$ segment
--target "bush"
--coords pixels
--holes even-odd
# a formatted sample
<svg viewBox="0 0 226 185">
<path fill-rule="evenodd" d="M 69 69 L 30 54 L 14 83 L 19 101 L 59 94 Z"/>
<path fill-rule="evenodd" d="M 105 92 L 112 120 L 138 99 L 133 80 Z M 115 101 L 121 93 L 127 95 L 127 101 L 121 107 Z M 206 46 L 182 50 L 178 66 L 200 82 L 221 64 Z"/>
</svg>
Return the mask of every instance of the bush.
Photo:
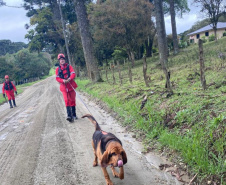
<svg viewBox="0 0 226 185">
<path fill-rule="evenodd" d="M 158 49 L 154 47 L 152 49 L 153 54 L 154 53 L 158 52 Z"/>
<path fill-rule="evenodd" d="M 184 41 L 183 41 L 179 43 L 179 48 L 187 48 L 188 44 L 188 42 Z"/>
<path fill-rule="evenodd" d="M 210 35 L 208 39 L 209 41 L 210 42 L 215 40 L 215 36 L 213 34 L 211 35 Z"/>
<path fill-rule="evenodd" d="M 224 37 L 226 36 L 226 30 L 223 34 L 223 38 Z"/>
<path fill-rule="evenodd" d="M 207 40 L 205 36 L 203 36 L 201 37 L 201 38 L 204 44 L 205 42 L 206 44 Z"/>
</svg>

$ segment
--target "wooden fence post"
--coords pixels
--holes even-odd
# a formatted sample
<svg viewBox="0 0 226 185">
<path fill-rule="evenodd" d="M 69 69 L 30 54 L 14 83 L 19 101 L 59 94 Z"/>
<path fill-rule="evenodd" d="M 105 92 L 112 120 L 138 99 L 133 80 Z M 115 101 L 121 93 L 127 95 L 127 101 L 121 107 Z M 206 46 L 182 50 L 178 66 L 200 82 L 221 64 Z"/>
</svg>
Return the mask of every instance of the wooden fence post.
<svg viewBox="0 0 226 185">
<path fill-rule="evenodd" d="M 146 55 L 144 55 L 143 60 L 143 73 L 144 79 L 146 86 L 146 87 L 150 87 L 148 81 L 147 72 L 147 68 Z"/>
<path fill-rule="evenodd" d="M 205 71 L 204 61 L 203 52 L 203 42 L 200 38 L 199 40 L 199 54 L 200 70 L 200 78 L 203 89 L 206 90 L 206 86 Z"/>
<path fill-rule="evenodd" d="M 112 73 L 113 83 L 115 86 L 116 83 L 114 73 L 114 64 L 112 67 Z"/>
<path fill-rule="evenodd" d="M 109 81 L 108 78 L 107 71 L 108 73 L 108 68 L 107 65 L 105 70 L 106 72 L 106 80 Z"/>
<path fill-rule="evenodd" d="M 117 59 L 117 65 L 119 76 L 120 83 L 122 86 L 122 79 L 120 67 L 119 61 Z"/>
<path fill-rule="evenodd" d="M 128 72 L 129 76 L 129 80 L 132 85 L 132 72 L 130 63 L 128 61 L 128 68 L 129 74 Z"/>
</svg>

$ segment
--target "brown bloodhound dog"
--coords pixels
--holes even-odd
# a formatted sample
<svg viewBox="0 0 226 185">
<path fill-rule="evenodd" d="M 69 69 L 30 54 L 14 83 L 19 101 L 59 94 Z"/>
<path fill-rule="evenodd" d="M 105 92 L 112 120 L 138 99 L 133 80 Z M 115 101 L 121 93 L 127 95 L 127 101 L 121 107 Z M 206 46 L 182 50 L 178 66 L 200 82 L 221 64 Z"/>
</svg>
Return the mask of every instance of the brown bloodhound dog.
<svg viewBox="0 0 226 185">
<path fill-rule="evenodd" d="M 106 131 L 102 131 L 99 125 L 92 115 L 88 114 L 85 115 L 81 117 L 83 118 L 87 117 L 95 126 L 95 131 L 92 138 L 92 144 L 95 156 L 93 164 L 94 167 L 98 165 L 98 160 L 104 174 L 106 182 L 107 185 L 113 185 L 113 184 L 106 169 L 107 166 L 110 165 L 114 177 L 119 177 L 120 179 L 124 179 L 124 172 L 123 165 L 127 163 L 127 158 L 125 150 L 122 148 L 122 144 L 121 142 L 114 134 L 105 132 Z M 115 169 L 115 167 L 119 167 L 119 174 Z"/>
</svg>

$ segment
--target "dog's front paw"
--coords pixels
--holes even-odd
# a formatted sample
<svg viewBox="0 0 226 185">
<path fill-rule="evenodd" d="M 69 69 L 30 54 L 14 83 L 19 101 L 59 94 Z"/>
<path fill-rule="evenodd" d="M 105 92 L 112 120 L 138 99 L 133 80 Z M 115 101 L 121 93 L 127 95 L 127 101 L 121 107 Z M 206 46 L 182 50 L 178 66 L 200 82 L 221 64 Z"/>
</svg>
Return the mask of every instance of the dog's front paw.
<svg viewBox="0 0 226 185">
<path fill-rule="evenodd" d="M 110 180 L 109 180 L 105 183 L 108 185 L 113 185 L 112 181 Z"/>
<path fill-rule="evenodd" d="M 113 176 L 115 177 L 119 177 L 119 175 L 113 166 L 111 166 Z"/>
<path fill-rule="evenodd" d="M 93 167 L 98 166 L 98 163 L 94 161 L 93 163 Z"/>
<path fill-rule="evenodd" d="M 119 176 L 120 175 L 116 172 L 113 172 L 113 176 L 118 178 Z"/>
</svg>

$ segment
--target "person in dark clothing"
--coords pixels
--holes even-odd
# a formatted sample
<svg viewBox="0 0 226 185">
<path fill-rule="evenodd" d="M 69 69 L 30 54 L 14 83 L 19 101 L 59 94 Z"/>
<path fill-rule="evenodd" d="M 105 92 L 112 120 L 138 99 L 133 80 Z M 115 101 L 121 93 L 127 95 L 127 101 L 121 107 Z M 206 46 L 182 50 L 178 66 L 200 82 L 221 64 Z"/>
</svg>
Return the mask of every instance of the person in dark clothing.
<svg viewBox="0 0 226 185">
<path fill-rule="evenodd" d="M 60 91 L 62 92 L 66 107 L 67 111 L 67 116 L 66 120 L 67 120 L 70 122 L 75 121 L 73 120 L 77 119 L 76 110 L 76 94 L 75 90 L 77 87 L 77 85 L 75 81 L 74 80 L 76 76 L 75 72 L 72 66 L 65 62 L 65 58 L 64 54 L 60 54 L 59 53 L 58 58 L 60 64 L 59 67 L 56 68 L 56 82 L 57 80 L 60 84 Z"/>
<path fill-rule="evenodd" d="M 14 91 L 17 95 L 17 90 L 15 85 L 9 80 L 9 76 L 7 75 L 5 75 L 5 83 L 4 81 L 2 89 L 3 97 L 6 98 L 6 94 L 10 105 L 10 109 L 11 107 L 12 109 L 14 104 L 14 107 L 16 107 L 15 97 L 14 95 Z M 13 100 L 13 105 L 12 106 L 12 102 Z"/>
</svg>

